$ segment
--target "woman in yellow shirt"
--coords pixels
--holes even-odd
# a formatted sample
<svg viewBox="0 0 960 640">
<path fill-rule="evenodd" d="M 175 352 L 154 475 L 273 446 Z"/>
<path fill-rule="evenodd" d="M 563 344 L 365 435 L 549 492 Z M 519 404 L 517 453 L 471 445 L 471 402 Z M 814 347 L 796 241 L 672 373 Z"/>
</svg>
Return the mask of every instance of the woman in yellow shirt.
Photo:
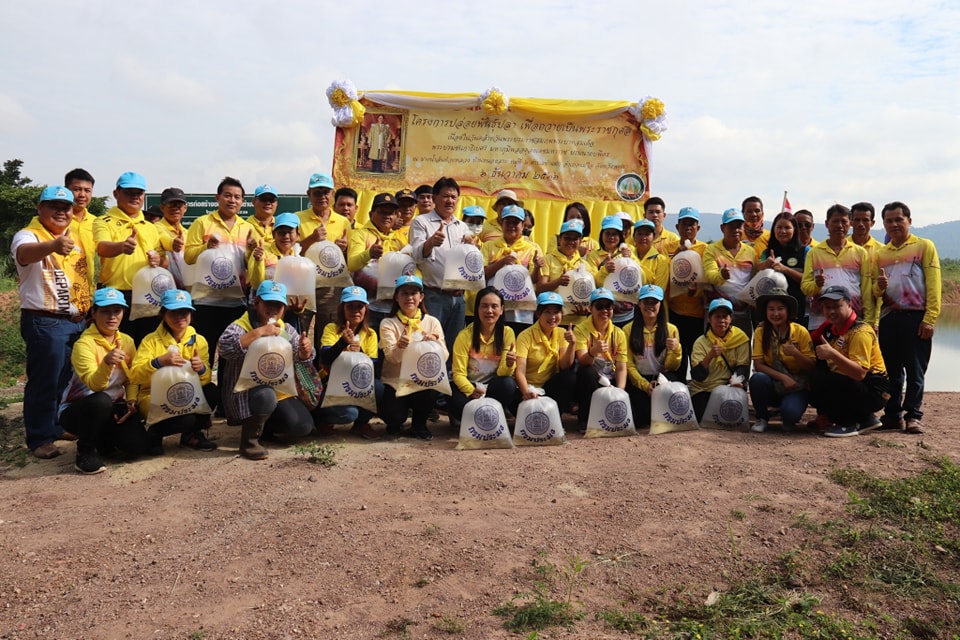
<svg viewBox="0 0 960 640">
<path fill-rule="evenodd" d="M 155 331 L 145 336 L 138 349 L 132 365 L 132 379 L 139 387 L 138 402 L 140 413 L 143 417 L 147 417 L 151 401 L 151 382 L 153 373 L 165 366 L 181 367 L 188 362 L 199 377 L 205 397 L 212 410 L 219 404 L 220 395 L 216 385 L 211 382 L 212 373 L 207 366 L 209 352 L 206 340 L 191 324 L 194 309 L 189 292 L 172 289 L 164 292 L 161 297 L 160 323 Z M 181 433 L 180 445 L 202 451 L 214 451 L 218 446 L 204 436 L 203 430 L 210 428 L 211 415 L 190 413 L 163 420 L 149 427 L 149 431 L 154 454 L 162 454 L 162 438 L 176 433 Z M 176 353 L 170 350 L 171 345 L 177 347 Z"/>
<path fill-rule="evenodd" d="M 623 329 L 627 337 L 628 355 L 627 365 L 628 383 L 627 390 L 630 396 L 634 420 L 637 427 L 649 427 L 651 420 L 651 397 L 658 375 L 662 373 L 669 379 L 676 379 L 676 373 L 682 361 L 682 350 L 677 327 L 667 322 L 667 309 L 663 301 L 664 291 L 659 285 L 647 284 L 642 287 L 638 295 L 640 316 Z"/>
<path fill-rule="evenodd" d="M 576 356 L 580 366 L 577 375 L 577 394 L 579 402 L 578 423 L 581 432 L 585 431 L 593 392 L 600 386 L 599 380 L 600 376 L 606 377 L 612 385 L 620 389 L 625 389 L 627 376 L 627 348 L 625 333 L 611 321 L 614 310 L 614 297 L 611 291 L 602 287 L 594 290 L 590 297 L 590 315 L 573 329 L 576 337 Z"/>
<path fill-rule="evenodd" d="M 517 387 L 513 377 L 516 366 L 516 354 L 515 335 L 512 329 L 506 326 L 503 317 L 503 298 L 499 291 L 492 287 L 486 287 L 477 294 L 474 309 L 475 321 L 458 334 L 453 347 L 452 370 L 453 393 L 448 408 L 450 418 L 460 421 L 464 407 L 471 400 L 487 396 L 499 401 L 506 410 L 513 402 Z"/>
<path fill-rule="evenodd" d="M 572 220 L 563 223 L 557 238 L 557 244 L 545 257 L 545 265 L 541 282 L 536 288 L 538 294 L 549 291 L 556 291 L 562 286 L 570 285 L 570 276 L 566 275 L 568 271 L 575 269 L 583 263 L 582 256 L 578 250 L 584 230 L 580 220 Z M 562 322 L 566 324 L 578 322 L 589 315 L 589 309 L 585 306 L 576 305 L 571 312 L 564 314 Z"/>
<path fill-rule="evenodd" d="M 539 387 L 550 397 L 556 401 L 561 412 L 569 412 L 573 401 L 576 382 L 574 364 L 576 340 L 572 324 L 564 331 L 560 324 L 562 316 L 563 300 L 556 292 L 544 292 L 537 297 L 536 322 L 517 337 L 516 353 L 517 357 L 515 376 L 518 389 L 510 410 L 515 416 L 521 400 L 535 399 L 539 394 L 532 387 Z"/>
<path fill-rule="evenodd" d="M 369 327 L 368 309 L 369 303 L 366 291 L 358 286 L 344 287 L 336 313 L 336 322 L 326 324 L 321 339 L 320 359 L 324 369 L 323 375 L 326 379 L 335 361 L 344 351 L 361 352 L 370 358 L 376 368 L 378 357 L 378 342 L 376 332 Z M 323 435 L 333 434 L 333 425 L 354 423 L 351 432 L 369 440 L 379 439 L 379 434 L 368 424 L 375 414 L 367 409 L 354 406 L 337 406 L 322 408 L 322 398 L 321 407 L 315 410 L 318 423 L 317 430 Z M 374 379 L 375 396 L 378 404 L 383 400 L 383 383 L 378 379 Z"/>
<path fill-rule="evenodd" d="M 695 341 L 691 355 L 691 380 L 689 384 L 692 400 L 698 421 L 702 419 L 712 391 L 721 385 L 728 384 L 731 377 L 735 374 L 741 375 L 745 381 L 749 374 L 750 360 L 750 340 L 741 329 L 732 325 L 733 317 L 733 304 L 723 297 L 712 300 L 707 310 L 708 326 L 705 335 L 701 336 Z M 743 386 L 742 382 L 734 386 Z"/>
<path fill-rule="evenodd" d="M 106 470 L 99 455 L 110 455 L 116 447 L 129 456 L 136 456 L 148 450 L 148 440 L 142 422 L 136 412 L 136 386 L 128 377 L 135 350 L 133 338 L 118 331 L 124 311 L 128 306 L 121 292 L 113 288 L 104 288 L 94 292 L 92 314 L 93 324 L 84 331 L 73 346 L 71 357 L 74 373 L 64 393 L 59 415 L 60 425 L 66 430 L 78 436 L 75 468 L 83 474 L 95 474 Z"/>
<path fill-rule="evenodd" d="M 600 240 L 600 247 L 589 252 L 584 258 L 587 267 L 594 276 L 597 287 L 603 287 L 607 276 L 615 271 L 614 260 L 621 257 L 634 258 L 633 250 L 625 242 L 625 237 L 623 231 L 623 221 L 617 216 L 609 216 L 604 218 L 601 225 Z M 615 302 L 612 320 L 616 326 L 621 327 L 633 319 L 635 306 L 632 302 L 618 301 Z"/>
</svg>

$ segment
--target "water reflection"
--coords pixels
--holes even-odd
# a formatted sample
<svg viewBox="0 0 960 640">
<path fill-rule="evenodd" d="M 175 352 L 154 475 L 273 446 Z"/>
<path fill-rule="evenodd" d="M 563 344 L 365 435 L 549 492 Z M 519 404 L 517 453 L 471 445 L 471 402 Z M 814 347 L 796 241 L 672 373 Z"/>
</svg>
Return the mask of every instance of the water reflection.
<svg viewBox="0 0 960 640">
<path fill-rule="evenodd" d="M 960 305 L 944 305 L 941 315 L 937 322 L 933 343 L 932 355 L 925 380 L 925 390 L 932 391 L 960 391 L 960 328 Z"/>
</svg>

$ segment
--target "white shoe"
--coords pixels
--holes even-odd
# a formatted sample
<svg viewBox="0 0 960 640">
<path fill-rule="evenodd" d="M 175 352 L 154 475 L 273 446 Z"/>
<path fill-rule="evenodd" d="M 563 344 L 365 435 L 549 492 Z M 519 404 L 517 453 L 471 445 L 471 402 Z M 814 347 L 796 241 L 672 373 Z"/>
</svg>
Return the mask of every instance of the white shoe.
<svg viewBox="0 0 960 640">
<path fill-rule="evenodd" d="M 751 431 L 758 433 L 761 433 L 765 431 L 768 425 L 768 421 L 765 419 L 758 419 L 751 427 Z"/>
</svg>

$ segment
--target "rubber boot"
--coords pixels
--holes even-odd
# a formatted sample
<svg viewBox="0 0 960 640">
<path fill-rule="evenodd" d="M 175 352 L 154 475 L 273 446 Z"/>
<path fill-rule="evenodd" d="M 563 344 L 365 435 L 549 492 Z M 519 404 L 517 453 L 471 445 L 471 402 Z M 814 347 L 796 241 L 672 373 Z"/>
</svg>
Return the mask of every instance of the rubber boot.
<svg viewBox="0 0 960 640">
<path fill-rule="evenodd" d="M 251 460 L 262 460 L 268 457 L 269 453 L 259 442 L 259 438 L 262 432 L 265 421 L 265 417 L 252 417 L 243 421 L 241 428 L 240 451 L 241 455 Z"/>
</svg>

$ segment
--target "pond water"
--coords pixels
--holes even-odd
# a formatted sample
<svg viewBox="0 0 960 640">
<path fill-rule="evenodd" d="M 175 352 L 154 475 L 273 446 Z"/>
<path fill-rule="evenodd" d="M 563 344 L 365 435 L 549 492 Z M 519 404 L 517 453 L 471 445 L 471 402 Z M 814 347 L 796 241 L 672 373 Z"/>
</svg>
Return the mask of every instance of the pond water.
<svg viewBox="0 0 960 640">
<path fill-rule="evenodd" d="M 936 324 L 931 358 L 925 379 L 925 391 L 941 391 L 960 392 L 960 305 L 944 305 L 941 315 Z"/>
</svg>

